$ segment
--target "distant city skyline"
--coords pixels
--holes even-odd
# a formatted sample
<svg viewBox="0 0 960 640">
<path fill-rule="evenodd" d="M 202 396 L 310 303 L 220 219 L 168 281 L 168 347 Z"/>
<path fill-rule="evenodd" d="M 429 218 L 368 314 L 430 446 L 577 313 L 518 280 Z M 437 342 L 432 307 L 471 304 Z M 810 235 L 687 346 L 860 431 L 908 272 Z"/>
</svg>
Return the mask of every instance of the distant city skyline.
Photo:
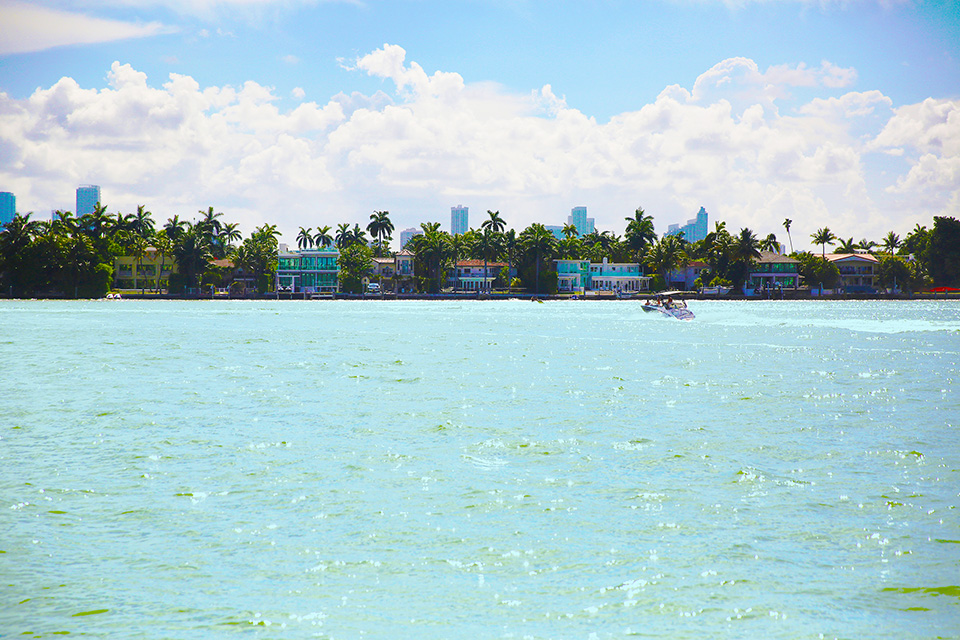
<svg viewBox="0 0 960 640">
<path fill-rule="evenodd" d="M 75 0 L 14 0 L 0 4 L 0 186 L 15 194 L 21 212 L 65 208 L 66 195 L 84 182 L 101 185 L 108 210 L 130 212 L 142 203 L 161 221 L 176 215 L 189 220 L 211 205 L 238 222 L 245 234 L 268 221 L 293 245 L 297 228 L 367 220 L 370 211 L 389 209 L 397 229 L 446 220 L 446 210 L 455 202 L 498 212 L 510 227 L 521 229 L 577 204 L 589 206 L 597 229 L 619 232 L 638 206 L 653 216 L 658 235 L 702 206 L 731 230 L 749 227 L 759 236 L 784 235 L 783 220 L 790 217 L 795 249 L 813 248 L 809 235 L 826 225 L 839 235 L 879 239 L 890 230 L 903 235 L 918 224 L 930 227 L 934 216 L 960 216 L 960 23 L 955 2 L 883 0 L 660 0 L 604 4 L 538 1 L 464 3 L 424 0 L 381 3 L 298 0 L 220 0 L 216 2 L 82 3 Z"/>
<path fill-rule="evenodd" d="M 694 218 L 687 221 L 682 227 L 679 223 L 669 224 L 665 235 L 676 235 L 683 234 L 683 239 L 689 242 L 695 242 L 704 239 L 708 232 L 708 214 L 702 205 Z"/>
</svg>

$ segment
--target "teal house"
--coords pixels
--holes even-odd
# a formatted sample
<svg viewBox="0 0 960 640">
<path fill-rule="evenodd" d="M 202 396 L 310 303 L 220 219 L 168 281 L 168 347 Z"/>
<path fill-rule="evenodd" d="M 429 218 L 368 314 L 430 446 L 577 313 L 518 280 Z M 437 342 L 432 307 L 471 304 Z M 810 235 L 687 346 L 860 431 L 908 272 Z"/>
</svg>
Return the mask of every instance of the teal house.
<svg viewBox="0 0 960 640">
<path fill-rule="evenodd" d="M 558 259 L 553 261 L 557 272 L 557 278 L 558 292 L 563 293 L 582 293 L 589 289 L 591 284 L 590 262 L 587 260 L 565 259 Z"/>
<path fill-rule="evenodd" d="M 761 251 L 759 258 L 754 261 L 755 267 L 749 277 L 747 286 L 757 291 L 768 289 L 785 288 L 793 288 L 799 286 L 799 261 L 791 257 L 768 251 Z"/>
<path fill-rule="evenodd" d="M 278 291 L 307 294 L 320 293 L 335 293 L 338 289 L 339 263 L 338 265 L 339 251 L 334 248 L 306 249 L 292 252 L 282 245 L 278 254 L 277 287 Z"/>
</svg>

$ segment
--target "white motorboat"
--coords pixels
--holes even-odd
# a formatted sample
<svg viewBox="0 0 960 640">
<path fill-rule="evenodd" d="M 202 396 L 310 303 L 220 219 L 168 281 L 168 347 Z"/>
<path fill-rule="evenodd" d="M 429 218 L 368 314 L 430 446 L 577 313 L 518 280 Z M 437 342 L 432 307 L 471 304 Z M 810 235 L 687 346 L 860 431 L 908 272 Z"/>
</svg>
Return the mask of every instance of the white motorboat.
<svg viewBox="0 0 960 640">
<path fill-rule="evenodd" d="M 683 321 L 687 321 L 692 320 L 695 316 L 693 312 L 689 310 L 684 300 L 674 300 L 672 296 L 681 292 L 674 291 L 658 294 L 655 298 L 645 300 L 642 307 L 645 312 L 658 312 L 664 315 Z"/>
</svg>

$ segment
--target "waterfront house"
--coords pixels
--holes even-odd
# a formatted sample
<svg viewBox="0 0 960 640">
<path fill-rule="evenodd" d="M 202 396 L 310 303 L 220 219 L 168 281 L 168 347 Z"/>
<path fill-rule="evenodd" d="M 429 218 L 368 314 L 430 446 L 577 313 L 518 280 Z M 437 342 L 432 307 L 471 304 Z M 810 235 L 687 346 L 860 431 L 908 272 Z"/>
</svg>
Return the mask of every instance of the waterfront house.
<svg viewBox="0 0 960 640">
<path fill-rule="evenodd" d="M 690 260 L 685 267 L 675 269 L 669 272 L 667 280 L 667 287 L 684 290 L 691 290 L 695 288 L 695 281 L 701 277 L 701 273 L 710 269 L 707 263 L 697 260 Z M 709 282 L 702 282 L 705 287 Z"/>
<path fill-rule="evenodd" d="M 462 260 L 457 262 L 454 268 L 448 276 L 448 282 L 458 290 L 477 291 L 488 291 L 492 289 L 494 281 L 499 277 L 502 270 L 508 263 L 487 261 L 486 266 L 486 271 L 484 271 L 484 260 Z"/>
<path fill-rule="evenodd" d="M 412 292 L 415 288 L 414 259 L 414 255 L 410 250 L 403 249 L 395 254 L 394 259 L 395 264 L 394 269 L 394 291 L 399 293 Z"/>
<path fill-rule="evenodd" d="M 553 261 L 557 275 L 558 292 L 563 293 L 582 293 L 589 289 L 591 280 L 590 267 L 590 262 L 586 260 L 572 259 L 555 259 Z"/>
<path fill-rule="evenodd" d="M 395 259 L 391 257 L 381 258 L 374 257 L 372 260 L 370 281 L 382 283 L 386 280 L 387 284 L 395 275 Z"/>
<path fill-rule="evenodd" d="M 161 256 L 156 248 L 148 247 L 144 256 L 138 261 L 135 256 L 120 256 L 115 258 L 114 265 L 114 279 L 112 289 L 120 291 L 155 290 L 168 288 L 170 274 L 177 273 L 177 264 L 175 258 L 171 255 Z"/>
<path fill-rule="evenodd" d="M 297 251 L 289 251 L 286 245 L 281 245 L 278 254 L 277 287 L 279 291 L 307 294 L 336 292 L 338 288 L 339 266 L 339 251 L 335 248 L 314 248 Z"/>
<path fill-rule="evenodd" d="M 800 262 L 788 256 L 769 251 L 760 251 L 760 258 L 754 261 L 756 266 L 748 278 L 746 287 L 758 291 L 780 288 L 796 288 L 799 284 L 799 272 Z"/>
<path fill-rule="evenodd" d="M 869 254 L 828 254 L 824 257 L 839 268 L 840 277 L 837 287 L 845 293 L 876 293 L 876 279 L 879 262 L 877 258 Z"/>
<path fill-rule="evenodd" d="M 218 259 L 208 262 L 208 270 L 214 269 L 219 273 L 220 281 L 214 285 L 213 294 L 222 296 L 231 295 L 245 296 L 256 292 L 256 275 L 243 269 L 230 259 Z"/>
<path fill-rule="evenodd" d="M 611 263 L 605 257 L 602 263 L 590 263 L 590 289 L 597 291 L 612 291 L 635 292 L 649 290 L 650 277 L 643 275 L 642 266 L 638 263 Z"/>
</svg>

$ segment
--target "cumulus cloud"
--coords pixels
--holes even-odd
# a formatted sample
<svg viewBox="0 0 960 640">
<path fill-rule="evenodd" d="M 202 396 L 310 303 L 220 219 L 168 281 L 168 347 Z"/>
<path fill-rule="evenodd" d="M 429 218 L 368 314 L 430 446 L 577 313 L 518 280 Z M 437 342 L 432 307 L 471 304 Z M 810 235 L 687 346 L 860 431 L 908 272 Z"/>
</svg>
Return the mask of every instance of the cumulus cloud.
<svg viewBox="0 0 960 640">
<path fill-rule="evenodd" d="M 953 193 L 955 200 L 960 192 L 960 101 L 928 99 L 918 104 L 904 106 L 895 110 L 895 114 L 871 143 L 872 147 L 889 152 L 907 156 L 911 163 L 910 171 L 887 189 L 890 193 L 923 193 L 949 191 Z"/>
<path fill-rule="evenodd" d="M 445 218 L 451 205 L 461 201 L 478 211 L 497 209 L 518 229 L 532 222 L 558 223 L 574 205 L 587 205 L 601 228 L 622 231 L 624 217 L 641 204 L 656 217 L 658 229 L 690 217 L 701 205 L 732 228 L 748 226 L 765 235 L 790 216 L 797 231 L 829 225 L 841 234 L 878 237 L 891 228 L 909 228 L 957 205 L 960 147 L 957 102 L 933 100 L 897 108 L 880 91 L 834 93 L 835 66 L 777 66 L 762 72 L 752 60 L 734 57 L 706 70 L 691 87 L 669 86 L 651 103 L 601 122 L 573 108 L 548 84 L 518 95 L 492 83 L 466 83 L 457 72 L 427 72 L 398 46 L 388 44 L 345 65 L 385 82 L 373 95 L 339 93 L 323 104 L 305 101 L 287 110 L 273 88 L 249 81 L 239 86 L 201 86 L 190 76 L 173 74 L 159 87 L 130 65 L 113 63 L 104 88 L 84 88 L 68 77 L 22 101 L 0 94 L 0 146 L 10 159 L 0 169 L 0 183 L 11 185 L 21 202 L 52 202 L 36 209 L 55 209 L 79 183 L 100 183 L 106 202 L 123 210 L 148 201 L 157 218 L 189 214 L 212 203 L 249 228 L 268 220 L 290 235 L 300 226 L 364 220 L 370 210 L 389 209 L 398 227 Z M 791 111 L 779 97 L 788 87 L 810 84 L 821 96 Z M 870 173 L 871 158 L 882 158 L 892 170 L 887 176 Z M 923 191 L 923 206 L 912 206 L 913 196 Z M 302 101 L 305 92 L 295 89 L 290 95 Z M 909 201 L 913 218 L 902 220 Z"/>
<path fill-rule="evenodd" d="M 153 36 L 174 31 L 170 27 L 154 22 L 143 24 L 98 18 L 77 13 L 58 10 L 21 2 L 6 2 L 0 5 L 0 55 L 34 52 L 61 46 L 89 44 Z"/>
</svg>

